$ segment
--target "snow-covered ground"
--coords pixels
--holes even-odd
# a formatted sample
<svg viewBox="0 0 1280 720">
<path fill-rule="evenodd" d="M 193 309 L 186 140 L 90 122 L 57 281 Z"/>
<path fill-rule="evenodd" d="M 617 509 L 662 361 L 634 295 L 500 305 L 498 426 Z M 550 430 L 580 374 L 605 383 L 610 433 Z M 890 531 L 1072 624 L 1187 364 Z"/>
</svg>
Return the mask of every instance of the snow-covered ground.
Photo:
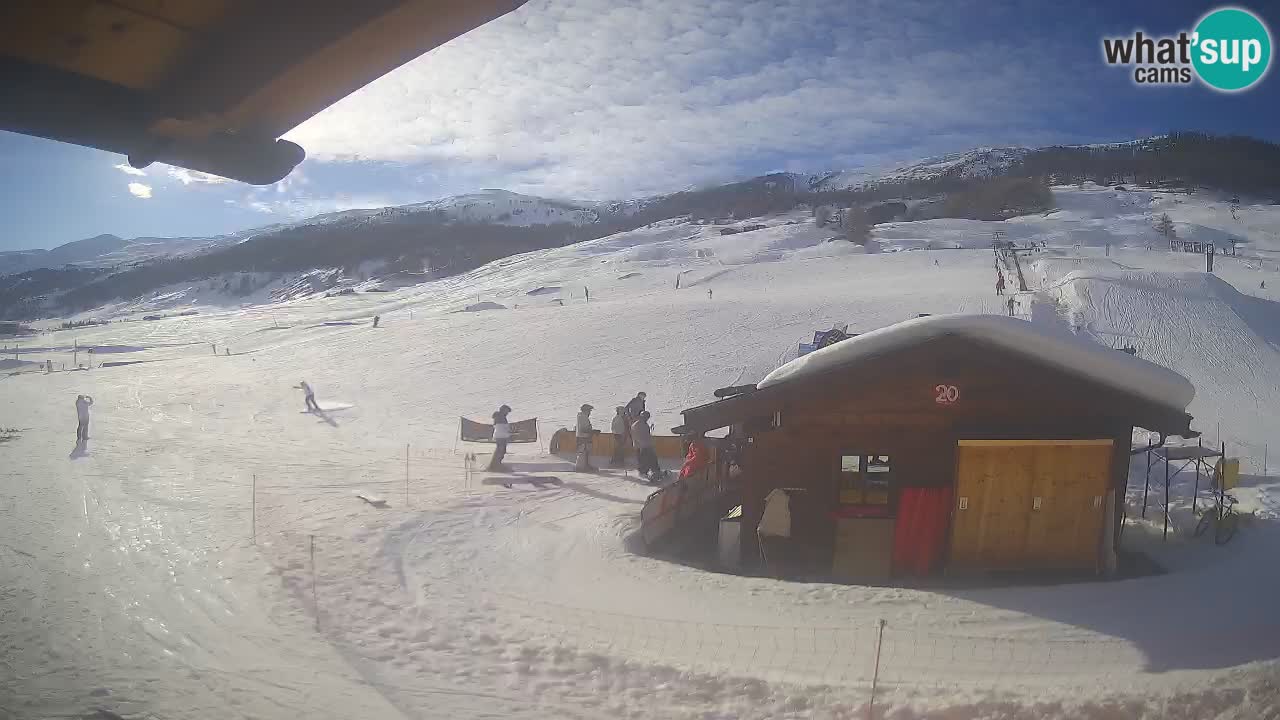
<svg viewBox="0 0 1280 720">
<path fill-rule="evenodd" d="M 1236 221 L 1222 198 L 1086 188 L 1055 188 L 1059 212 L 1001 223 L 940 220 L 878 226 L 881 249 L 970 248 L 864 253 L 798 213 L 759 220 L 767 228 L 722 237 L 718 227 L 669 222 L 581 244 L 508 258 L 459 276 L 395 291 L 218 309 L 192 316 L 51 332 L 21 341 L 20 360 L 71 364 L 73 347 L 104 346 L 94 362 L 140 361 L 76 372 L 0 374 L 0 708 L 17 718 L 85 715 L 101 709 L 126 717 L 818 717 L 866 717 L 880 620 L 885 620 L 876 711 L 890 718 L 1258 718 L 1279 710 L 1280 576 L 1271 569 L 1280 546 L 1280 484 L 1262 469 L 1280 425 L 1280 275 L 1268 252 L 1279 249 L 1280 208 L 1245 205 Z M 530 475 L 560 480 L 503 487 L 482 472 L 468 473 L 456 435 L 458 416 L 482 419 L 505 401 L 516 419 L 537 416 L 545 438 L 589 401 L 604 426 L 612 408 L 643 388 L 661 430 L 720 386 L 760 380 L 817 330 L 841 323 L 860 333 L 926 313 L 997 313 L 989 234 L 996 228 L 1018 241 L 1048 241 L 1049 249 L 1024 260 L 1031 291 L 1017 296 L 1023 316 L 1138 352 L 1194 381 L 1193 425 L 1243 459 L 1242 507 L 1249 519 L 1229 546 L 1191 538 L 1190 475 L 1175 477 L 1174 536 L 1160 542 L 1161 474 L 1146 520 L 1132 507 L 1124 544 L 1145 549 L 1171 572 L 1115 582 L 1042 586 L 897 588 L 795 583 L 717 574 L 636 554 L 631 540 L 649 487 L 618 471 L 584 476 L 533 446 L 514 446 L 510 464 Z M 1152 214 L 1168 211 L 1186 236 L 1226 232 L 1250 240 L 1249 258 L 1219 258 L 1212 278 L 1198 256 L 1168 253 L 1149 229 Z M 74 446 L 74 399 L 81 392 L 96 398 L 88 447 Z M 299 380 L 314 386 L 325 413 L 303 414 Z M 1144 460 L 1136 457 L 1129 501 L 1140 504 Z M 354 497 L 363 491 L 389 501 L 381 510 Z"/>
</svg>

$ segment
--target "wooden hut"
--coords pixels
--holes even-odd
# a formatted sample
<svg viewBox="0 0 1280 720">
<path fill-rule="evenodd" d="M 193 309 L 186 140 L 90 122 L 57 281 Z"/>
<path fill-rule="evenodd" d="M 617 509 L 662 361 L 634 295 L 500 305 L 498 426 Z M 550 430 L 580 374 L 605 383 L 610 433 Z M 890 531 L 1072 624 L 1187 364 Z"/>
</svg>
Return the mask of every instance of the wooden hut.
<svg viewBox="0 0 1280 720">
<path fill-rule="evenodd" d="M 743 488 L 742 556 L 747 565 L 759 557 L 756 529 L 768 494 L 777 488 L 793 489 L 791 542 L 801 550 L 809 574 L 859 581 L 947 572 L 1047 569 L 1104 572 L 1113 568 L 1134 426 L 1169 435 L 1191 435 L 1186 407 L 1195 392 L 1186 379 L 1158 365 L 1071 335 L 1008 317 L 951 315 L 918 318 L 859 336 L 804 356 L 774 371 L 752 391 L 683 411 L 682 433 L 699 433 L 727 427 L 739 438 Z"/>
</svg>

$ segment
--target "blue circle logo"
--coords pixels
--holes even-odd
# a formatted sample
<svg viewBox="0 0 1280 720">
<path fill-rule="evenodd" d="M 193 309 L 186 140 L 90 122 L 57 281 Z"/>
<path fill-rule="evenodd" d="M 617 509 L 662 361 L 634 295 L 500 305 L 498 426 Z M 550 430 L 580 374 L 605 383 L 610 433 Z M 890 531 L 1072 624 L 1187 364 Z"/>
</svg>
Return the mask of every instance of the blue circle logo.
<svg viewBox="0 0 1280 720">
<path fill-rule="evenodd" d="M 1216 90 L 1231 92 L 1247 89 L 1262 79 L 1268 68 L 1272 52 L 1271 36 L 1265 24 L 1251 12 L 1237 8 L 1221 8 L 1206 15 L 1197 25 L 1192 36 L 1193 50 L 1192 63 L 1202 81 Z"/>
</svg>

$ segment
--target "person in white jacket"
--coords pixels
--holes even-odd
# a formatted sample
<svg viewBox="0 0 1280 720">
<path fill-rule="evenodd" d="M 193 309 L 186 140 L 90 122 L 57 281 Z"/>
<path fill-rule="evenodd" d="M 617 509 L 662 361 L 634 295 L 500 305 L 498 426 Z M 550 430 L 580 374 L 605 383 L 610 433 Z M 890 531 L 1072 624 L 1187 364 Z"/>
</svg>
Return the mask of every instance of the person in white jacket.
<svg viewBox="0 0 1280 720">
<path fill-rule="evenodd" d="M 576 448 L 577 454 L 575 470 L 579 472 L 587 472 L 596 470 L 589 464 L 589 458 L 592 445 L 592 439 L 595 432 L 590 420 L 590 414 L 594 407 L 589 404 L 583 404 L 577 416 L 576 431 Z"/>
<path fill-rule="evenodd" d="M 495 451 L 488 466 L 488 470 L 500 470 L 504 468 L 503 462 L 511 435 L 510 425 L 508 421 L 508 415 L 511 411 L 510 407 L 504 404 L 492 415 L 493 421 L 493 438 L 495 445 Z"/>
<path fill-rule="evenodd" d="M 628 434 L 628 429 L 625 406 L 616 406 L 616 413 L 611 422 L 611 432 L 613 436 L 614 446 L 610 465 L 614 467 L 622 466 L 625 461 L 625 453 Z"/>
<path fill-rule="evenodd" d="M 651 429 L 649 425 L 650 414 L 646 411 L 642 411 L 632 424 L 631 433 L 638 455 L 638 463 L 637 468 L 640 475 L 648 478 L 650 483 L 655 483 L 661 480 L 661 469 L 657 458 L 656 451 Z"/>
<path fill-rule="evenodd" d="M 94 401 L 92 397 L 84 394 L 78 396 L 75 402 L 78 422 L 77 431 L 77 443 L 84 443 L 89 438 L 88 434 L 90 417 L 89 408 L 93 405 Z"/>
</svg>

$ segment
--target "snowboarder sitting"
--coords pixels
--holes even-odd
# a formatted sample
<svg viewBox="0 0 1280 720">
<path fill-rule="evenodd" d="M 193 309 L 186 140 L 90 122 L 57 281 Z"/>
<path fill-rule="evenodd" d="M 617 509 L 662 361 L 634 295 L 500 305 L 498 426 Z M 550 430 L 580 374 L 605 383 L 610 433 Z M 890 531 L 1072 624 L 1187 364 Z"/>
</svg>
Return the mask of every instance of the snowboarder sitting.
<svg viewBox="0 0 1280 720">
<path fill-rule="evenodd" d="M 684 479 L 698 473 L 710 463 L 709 451 L 701 434 L 688 440 L 688 446 L 685 458 L 679 474 L 679 479 Z"/>
<path fill-rule="evenodd" d="M 611 431 L 613 436 L 614 444 L 610 465 L 615 468 L 623 465 L 625 458 L 625 451 L 628 434 L 627 429 L 627 420 L 625 414 L 625 406 L 616 406 L 616 414 L 611 423 Z"/>
<path fill-rule="evenodd" d="M 579 472 L 588 472 L 596 470 L 589 464 L 589 458 L 592 445 L 592 437 L 594 430 L 590 420 L 590 416 L 593 406 L 589 404 L 583 404 L 577 416 L 576 429 L 576 457 L 575 470 Z"/>
<path fill-rule="evenodd" d="M 495 471 L 505 469 L 503 463 L 508 443 L 511 437 L 511 432 L 508 420 L 508 415 L 511 411 L 510 407 L 504 404 L 492 414 L 493 422 L 493 437 L 495 444 L 495 450 L 487 469 L 491 471 Z"/>
<path fill-rule="evenodd" d="M 648 423 L 651 414 L 643 410 L 632 424 L 632 438 L 638 453 L 638 461 L 637 470 L 642 477 L 647 477 L 650 483 L 657 483 L 661 478 L 661 469 L 658 462 L 651 429 Z"/>
<path fill-rule="evenodd" d="M 317 403 L 315 397 L 314 392 L 307 382 L 301 381 L 297 388 L 303 390 L 305 396 L 304 400 L 306 411 L 310 412 L 312 411 L 319 412 L 320 408 Z"/>
</svg>

